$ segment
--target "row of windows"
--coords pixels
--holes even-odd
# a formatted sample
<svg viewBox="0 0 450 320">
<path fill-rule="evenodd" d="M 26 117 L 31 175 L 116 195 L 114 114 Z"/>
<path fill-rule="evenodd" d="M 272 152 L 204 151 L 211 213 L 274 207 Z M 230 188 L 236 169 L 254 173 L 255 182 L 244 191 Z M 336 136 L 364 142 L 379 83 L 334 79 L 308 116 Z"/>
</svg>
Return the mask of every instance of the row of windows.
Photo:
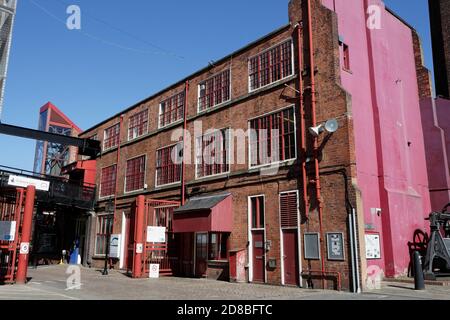
<svg viewBox="0 0 450 320">
<path fill-rule="evenodd" d="M 293 74 L 293 44 L 291 38 L 278 45 L 273 47 L 254 57 L 250 58 L 248 62 L 249 82 L 249 90 L 253 91 L 290 76 Z M 227 69 L 205 80 L 198 85 L 198 112 L 202 112 L 231 100 L 231 70 Z M 159 116 L 158 127 L 161 128 L 177 122 L 184 118 L 185 101 L 185 92 L 181 92 L 161 102 L 159 108 Z M 130 117 L 128 125 L 128 140 L 130 141 L 148 133 L 148 122 L 149 113 L 147 109 Z M 105 151 L 119 145 L 120 128 L 120 124 L 118 123 L 104 130 L 103 150 Z"/>
<path fill-rule="evenodd" d="M 294 106 L 289 108 L 266 115 L 249 121 L 249 126 L 252 130 L 249 138 L 251 167 L 255 167 L 296 159 L 296 132 Z M 230 169 L 230 146 L 231 134 L 228 128 L 214 131 L 197 138 L 195 159 L 196 167 L 196 178 L 200 178 L 228 173 Z M 156 186 L 161 186 L 181 182 L 182 144 L 178 144 L 156 150 Z M 125 193 L 143 189 L 145 184 L 146 156 L 142 156 L 128 160 L 126 164 L 125 183 Z M 115 194 L 117 174 L 117 166 L 113 165 L 102 169 L 100 187 L 100 198 Z"/>
</svg>

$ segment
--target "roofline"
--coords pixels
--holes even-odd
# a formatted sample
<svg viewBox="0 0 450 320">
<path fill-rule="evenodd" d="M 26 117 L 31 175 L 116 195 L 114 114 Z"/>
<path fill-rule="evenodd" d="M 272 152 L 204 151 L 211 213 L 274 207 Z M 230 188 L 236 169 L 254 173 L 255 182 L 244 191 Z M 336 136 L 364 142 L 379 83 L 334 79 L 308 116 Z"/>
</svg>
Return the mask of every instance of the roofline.
<svg viewBox="0 0 450 320">
<path fill-rule="evenodd" d="M 67 121 L 70 126 L 74 129 L 80 133 L 83 131 L 69 118 L 55 105 L 51 102 L 47 102 L 45 105 L 40 108 L 40 113 L 42 113 L 47 110 L 50 109 L 51 109 L 57 113 L 66 121 Z"/>
<path fill-rule="evenodd" d="M 170 90 L 185 82 L 194 77 L 211 69 L 212 67 L 210 64 L 173 84 L 144 99 L 138 102 L 126 109 L 104 120 L 90 128 L 80 133 L 79 135 L 84 134 L 91 131 L 115 118 L 119 117 L 125 113 L 132 110 L 140 105 L 149 101 L 161 94 Z M 273 36 L 291 27 L 291 24 L 289 23 L 252 42 L 215 62 L 216 64 L 220 64 L 224 62 L 234 56 L 239 54 L 256 45 L 262 42 L 268 38 Z"/>
<path fill-rule="evenodd" d="M 413 30 L 413 31 L 417 33 L 416 29 L 405 20 L 401 17 L 394 11 L 385 4 L 385 7 L 386 11 L 393 15 L 395 17 L 408 27 Z"/>
</svg>

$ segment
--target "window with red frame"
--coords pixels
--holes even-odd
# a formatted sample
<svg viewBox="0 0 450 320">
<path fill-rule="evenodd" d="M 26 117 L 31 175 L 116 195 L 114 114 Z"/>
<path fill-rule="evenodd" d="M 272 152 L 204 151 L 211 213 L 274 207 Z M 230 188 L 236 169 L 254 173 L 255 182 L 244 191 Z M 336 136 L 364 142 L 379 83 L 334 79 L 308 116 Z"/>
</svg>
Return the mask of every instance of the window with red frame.
<svg viewBox="0 0 450 320">
<path fill-rule="evenodd" d="M 260 88 L 287 77 L 293 74 L 292 49 L 292 40 L 288 40 L 283 43 L 272 48 L 254 57 L 249 60 L 249 69 L 250 91 Z"/>
<path fill-rule="evenodd" d="M 250 201 L 251 201 L 251 228 L 254 229 L 264 229 L 265 227 L 264 217 L 265 215 L 265 205 L 264 198 L 263 196 L 259 196 L 257 197 L 252 197 Z"/>
<path fill-rule="evenodd" d="M 287 109 L 261 117 L 256 119 L 250 120 L 250 127 L 251 131 L 250 138 L 250 154 L 251 166 L 256 166 L 269 164 L 287 160 L 295 159 L 296 155 L 295 126 L 294 108 L 292 107 Z"/>
<path fill-rule="evenodd" d="M 230 100 L 230 70 L 228 69 L 214 76 L 199 84 L 199 111 L 203 111 L 222 103 Z"/>
<path fill-rule="evenodd" d="M 105 197 L 110 196 L 115 194 L 116 182 L 116 178 L 117 166 L 113 165 L 102 169 L 101 173 L 100 192 L 100 197 Z"/>
<path fill-rule="evenodd" d="M 280 194 L 280 219 L 282 228 L 289 228 L 298 227 L 298 202 L 297 198 L 298 196 L 296 191 L 292 192 Z"/>
<path fill-rule="evenodd" d="M 185 93 L 183 92 L 178 94 L 177 94 L 166 100 L 160 103 L 160 108 L 159 127 L 163 127 L 180 120 L 183 119 L 184 113 Z"/>
<path fill-rule="evenodd" d="M 342 42 L 343 58 L 343 66 L 345 70 L 349 71 L 350 69 L 350 58 L 349 47 L 347 44 L 343 43 Z"/>
<path fill-rule="evenodd" d="M 148 109 L 145 110 L 140 112 L 130 117 L 129 121 L 128 136 L 128 140 L 132 140 L 145 134 L 148 132 Z"/>
<path fill-rule="evenodd" d="M 223 129 L 197 138 L 197 152 L 196 171 L 197 177 L 204 177 L 224 173 L 229 171 L 228 155 L 229 151 L 228 129 Z"/>
<path fill-rule="evenodd" d="M 144 189 L 145 171 L 145 162 L 146 158 L 145 155 L 137 158 L 131 159 L 127 161 L 126 173 L 125 184 L 125 192 L 129 192 Z"/>
<path fill-rule="evenodd" d="M 104 133 L 103 150 L 107 150 L 114 147 L 118 145 L 119 141 L 120 131 L 120 125 L 119 123 L 115 125 L 106 129 L 105 129 Z"/>
<path fill-rule="evenodd" d="M 223 260 L 227 259 L 227 242 L 229 235 L 228 233 L 222 233 L 212 232 L 214 233 L 209 233 L 209 242 L 208 259 L 211 260 Z"/>
<path fill-rule="evenodd" d="M 159 186 L 173 183 L 181 181 L 181 163 L 177 164 L 173 163 L 172 154 L 176 155 L 177 152 L 179 152 L 181 146 L 178 144 L 164 148 L 157 151 L 156 177 L 156 185 Z"/>
</svg>

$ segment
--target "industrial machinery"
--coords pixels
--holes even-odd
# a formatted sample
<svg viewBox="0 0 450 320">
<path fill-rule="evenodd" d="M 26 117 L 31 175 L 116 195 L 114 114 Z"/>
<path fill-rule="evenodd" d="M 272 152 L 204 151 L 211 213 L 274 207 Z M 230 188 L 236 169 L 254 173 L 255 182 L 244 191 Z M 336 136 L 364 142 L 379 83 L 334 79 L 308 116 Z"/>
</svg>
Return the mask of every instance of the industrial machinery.
<svg viewBox="0 0 450 320">
<path fill-rule="evenodd" d="M 436 277 L 441 276 L 450 276 L 450 213 L 448 210 L 450 207 L 450 203 L 443 208 L 442 212 L 432 212 L 426 220 L 430 220 L 430 235 L 423 267 L 425 279 L 430 280 L 436 280 Z"/>
</svg>

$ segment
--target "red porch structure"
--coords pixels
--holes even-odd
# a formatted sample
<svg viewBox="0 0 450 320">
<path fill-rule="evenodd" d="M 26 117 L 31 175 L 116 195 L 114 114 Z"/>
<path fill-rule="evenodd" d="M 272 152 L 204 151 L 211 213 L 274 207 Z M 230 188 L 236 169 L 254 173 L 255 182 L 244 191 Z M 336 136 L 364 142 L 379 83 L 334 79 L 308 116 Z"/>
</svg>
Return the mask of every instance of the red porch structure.
<svg viewBox="0 0 450 320">
<path fill-rule="evenodd" d="M 229 236 L 232 231 L 233 222 L 232 197 L 230 193 L 225 194 L 211 195 L 201 197 L 191 198 L 185 205 L 174 210 L 173 223 L 173 232 L 182 239 L 183 246 L 180 257 L 183 267 L 193 260 L 193 267 L 189 269 L 184 269 L 184 276 L 204 277 L 220 280 L 229 280 L 229 265 L 228 240 Z"/>
</svg>

